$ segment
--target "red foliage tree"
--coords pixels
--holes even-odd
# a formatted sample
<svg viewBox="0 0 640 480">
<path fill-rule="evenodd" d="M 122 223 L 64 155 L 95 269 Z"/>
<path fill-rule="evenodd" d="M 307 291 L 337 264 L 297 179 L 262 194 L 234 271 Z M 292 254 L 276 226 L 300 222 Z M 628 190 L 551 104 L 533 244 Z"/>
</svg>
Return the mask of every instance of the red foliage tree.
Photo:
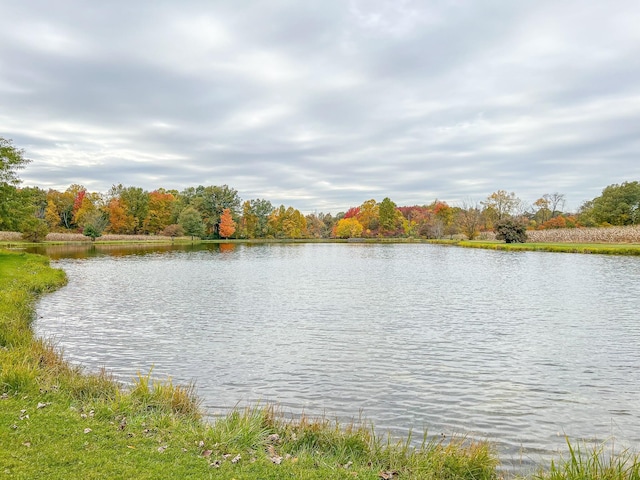
<svg viewBox="0 0 640 480">
<path fill-rule="evenodd" d="M 360 207 L 350 207 L 345 214 L 343 218 L 346 219 L 350 218 L 355 217 L 359 214 L 360 210 Z"/>
</svg>

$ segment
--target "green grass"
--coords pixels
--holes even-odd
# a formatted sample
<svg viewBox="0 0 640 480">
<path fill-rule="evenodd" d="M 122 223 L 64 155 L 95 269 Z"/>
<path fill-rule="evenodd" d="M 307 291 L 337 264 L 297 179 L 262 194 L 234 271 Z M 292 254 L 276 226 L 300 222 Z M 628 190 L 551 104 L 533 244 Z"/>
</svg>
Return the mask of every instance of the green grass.
<svg viewBox="0 0 640 480">
<path fill-rule="evenodd" d="M 640 244 L 610 244 L 590 243 L 586 244 L 574 243 L 514 243 L 508 244 L 496 241 L 477 241 L 460 241 L 455 243 L 455 245 L 470 248 L 478 248 L 511 251 L 537 251 L 567 253 L 598 254 L 623 255 L 640 255 Z"/>
<path fill-rule="evenodd" d="M 567 439 L 568 456 L 557 461 L 552 461 L 549 470 L 540 472 L 534 477 L 538 480 L 640 480 L 640 456 L 627 450 L 620 452 L 613 451 L 609 452 L 605 450 L 606 444 L 582 448 L 578 445 L 573 445 Z"/>
<path fill-rule="evenodd" d="M 128 389 L 121 388 L 105 371 L 90 375 L 68 364 L 49 343 L 33 338 L 31 327 L 36 297 L 65 284 L 64 272 L 50 268 L 45 257 L 0 251 L 0 479 L 172 479 L 176 478 L 295 479 L 462 479 L 487 480 L 499 478 L 497 454 L 491 444 L 462 438 L 442 440 L 424 437 L 421 445 L 415 447 L 411 437 L 399 440 L 376 434 L 372 426 L 363 421 L 342 425 L 324 418 L 301 417 L 289 421 L 273 406 L 236 410 L 211 423 L 204 420 L 192 385 L 182 386 L 152 378 L 151 372 L 138 375 Z M 627 453 L 605 460 L 600 449 L 586 454 L 570 446 L 569 461 L 561 460 L 536 476 L 540 479 L 638 479 L 639 456 Z"/>
</svg>

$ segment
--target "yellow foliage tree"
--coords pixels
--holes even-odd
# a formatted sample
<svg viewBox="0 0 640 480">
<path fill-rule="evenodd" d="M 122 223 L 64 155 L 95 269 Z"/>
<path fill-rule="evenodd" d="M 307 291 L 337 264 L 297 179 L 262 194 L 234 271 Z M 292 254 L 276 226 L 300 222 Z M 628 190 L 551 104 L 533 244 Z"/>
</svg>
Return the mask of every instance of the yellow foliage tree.
<svg viewBox="0 0 640 480">
<path fill-rule="evenodd" d="M 341 238 L 356 238 L 361 236 L 364 228 L 362 224 L 355 218 L 351 216 L 351 218 L 339 220 L 335 228 L 335 236 Z"/>
</svg>

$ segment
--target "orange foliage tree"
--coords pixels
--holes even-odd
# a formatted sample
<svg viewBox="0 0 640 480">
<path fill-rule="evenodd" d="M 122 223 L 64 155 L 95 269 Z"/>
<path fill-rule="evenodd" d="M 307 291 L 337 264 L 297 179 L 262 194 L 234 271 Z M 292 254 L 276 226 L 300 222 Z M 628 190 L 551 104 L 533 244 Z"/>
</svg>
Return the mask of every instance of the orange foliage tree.
<svg viewBox="0 0 640 480">
<path fill-rule="evenodd" d="M 236 228 L 236 224 L 232 218 L 230 209 L 225 208 L 222 213 L 220 218 L 219 229 L 219 236 L 225 239 L 231 237 L 235 232 Z"/>
<path fill-rule="evenodd" d="M 126 234 L 133 233 L 135 222 L 133 215 L 128 214 L 120 199 L 114 197 L 109 203 L 106 208 L 109 219 L 109 232 L 116 234 Z"/>
</svg>

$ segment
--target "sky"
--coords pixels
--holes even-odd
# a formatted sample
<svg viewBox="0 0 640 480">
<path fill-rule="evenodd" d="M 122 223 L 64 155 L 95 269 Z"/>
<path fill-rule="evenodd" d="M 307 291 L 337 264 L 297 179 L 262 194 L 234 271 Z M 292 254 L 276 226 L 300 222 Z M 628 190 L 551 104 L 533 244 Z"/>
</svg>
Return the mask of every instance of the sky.
<svg viewBox="0 0 640 480">
<path fill-rule="evenodd" d="M 304 213 L 344 211 L 369 199 L 391 198 L 398 205 L 425 205 L 437 198 L 455 206 L 479 202 L 496 190 L 507 190 L 529 204 L 547 193 L 564 193 L 568 211 L 599 195 L 608 184 L 640 180 L 640 4 L 639 0 L 431 0 L 306 0 L 190 0 L 172 1 L 0 0 L 0 137 L 12 140 L 32 162 L 19 173 L 24 185 L 63 191 L 73 184 L 83 184 L 89 191 L 107 192 L 112 185 L 180 190 L 201 185 L 230 185 L 243 200 L 262 198 L 299 209 Z"/>
</svg>

